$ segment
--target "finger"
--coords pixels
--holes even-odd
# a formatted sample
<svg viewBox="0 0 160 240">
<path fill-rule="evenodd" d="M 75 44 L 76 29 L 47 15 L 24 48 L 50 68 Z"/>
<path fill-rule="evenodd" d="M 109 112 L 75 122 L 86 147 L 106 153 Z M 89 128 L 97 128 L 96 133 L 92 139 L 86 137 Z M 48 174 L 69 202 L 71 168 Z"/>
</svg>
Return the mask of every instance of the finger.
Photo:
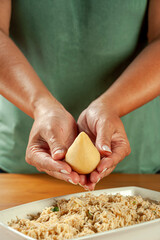
<svg viewBox="0 0 160 240">
<path fill-rule="evenodd" d="M 90 179 L 85 186 L 84 184 L 84 189 L 87 191 L 93 191 L 94 189 L 96 184 L 91 182 Z"/>
<path fill-rule="evenodd" d="M 53 134 L 53 129 L 51 128 L 44 131 L 43 129 L 41 133 L 42 139 L 43 137 L 48 144 L 50 149 L 50 151 L 51 155 L 54 160 L 57 160 L 64 159 L 65 155 L 67 151 L 67 150 L 62 138 L 60 139 L 61 134 L 56 133 L 56 125 L 54 131 L 54 133 Z"/>
<path fill-rule="evenodd" d="M 114 170 L 116 166 L 114 166 L 108 169 L 102 173 L 100 175 L 100 179 L 101 179 L 107 176 Z"/>
<path fill-rule="evenodd" d="M 114 163 L 112 158 L 112 154 L 110 157 L 106 157 L 102 158 L 100 162 L 97 167 L 97 171 L 100 173 L 103 173 L 101 172 L 105 171 L 110 168 L 113 167 Z"/>
<path fill-rule="evenodd" d="M 76 185 L 79 183 L 79 177 L 77 173 L 75 172 L 73 172 L 69 175 L 63 174 L 55 171 L 51 171 L 45 170 L 45 172 L 49 175 L 58 179 L 63 180 L 65 181 L 73 184 Z"/>
<path fill-rule="evenodd" d="M 76 172 L 72 171 L 69 176 L 71 181 L 68 181 L 73 184 L 78 184 L 80 180 L 79 174 Z"/>
<path fill-rule="evenodd" d="M 95 136 L 92 132 L 92 130 L 91 132 L 87 122 L 85 114 L 82 113 L 79 118 L 77 122 L 79 131 L 80 132 L 84 131 L 90 138 L 93 143 L 95 143 Z"/>
<path fill-rule="evenodd" d="M 113 126 L 108 122 L 110 121 L 106 121 L 102 122 L 103 121 L 99 122 L 98 121 L 96 128 L 97 135 L 96 140 L 96 146 L 99 151 L 100 152 L 102 156 L 107 156 L 111 155 L 112 151 L 111 150 L 111 139 L 114 132 Z"/>
<path fill-rule="evenodd" d="M 95 170 L 96 171 L 93 171 L 90 175 L 90 181 L 94 183 L 98 183 L 99 182 L 101 178 L 100 177 L 100 173 L 99 172 Z"/>
<path fill-rule="evenodd" d="M 97 167 L 98 172 L 102 172 L 112 167 L 117 165 L 120 162 L 128 155 L 129 155 L 131 151 L 130 148 L 129 142 L 126 140 L 128 139 L 121 141 L 120 141 L 114 144 L 112 148 L 113 153 L 108 158 L 104 158 L 102 159 Z"/>
<path fill-rule="evenodd" d="M 87 176 L 85 175 L 79 175 L 80 178 L 79 185 L 83 187 L 86 183 L 87 185 Z"/>
<path fill-rule="evenodd" d="M 31 165 L 35 166 L 37 168 L 53 171 L 61 172 L 67 174 L 67 173 L 70 174 L 72 170 L 71 169 L 71 168 L 66 162 L 62 161 L 57 161 L 53 160 L 49 154 L 43 151 L 41 150 L 43 149 L 37 149 L 37 147 L 29 147 L 28 149 L 27 147 L 26 158 L 26 162 Z"/>
<path fill-rule="evenodd" d="M 96 184 L 103 178 L 106 176 L 107 176 L 113 171 L 116 166 L 114 166 L 106 170 L 101 173 L 100 173 L 97 171 L 92 172 L 90 176 L 90 181 Z"/>
<path fill-rule="evenodd" d="M 90 174 L 86 175 L 85 176 L 85 184 L 83 186 L 84 189 L 88 191 L 90 191 L 94 190 L 95 184 L 96 183 L 91 182 L 90 179 Z"/>
</svg>

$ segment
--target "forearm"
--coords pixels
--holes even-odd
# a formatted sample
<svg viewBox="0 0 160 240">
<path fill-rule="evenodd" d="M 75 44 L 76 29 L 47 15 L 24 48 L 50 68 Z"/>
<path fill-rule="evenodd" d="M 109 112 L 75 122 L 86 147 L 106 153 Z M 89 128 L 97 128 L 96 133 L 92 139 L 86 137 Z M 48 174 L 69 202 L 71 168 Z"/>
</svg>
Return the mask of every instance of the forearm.
<svg viewBox="0 0 160 240">
<path fill-rule="evenodd" d="M 9 37 L 4 33 L 0 30 L 0 93 L 11 102 L 27 114 L 33 118 L 34 114 L 35 108 L 37 108 L 39 104 L 45 104 L 46 99 L 51 99 L 56 101 L 44 85 L 32 67 L 24 56 L 21 52 Z"/>
<path fill-rule="evenodd" d="M 102 95 L 102 99 L 108 104 L 113 107 L 113 110 L 117 112 L 119 116 L 123 116 L 132 111 L 136 109 L 155 98 L 160 94 L 160 38 L 147 46 L 136 58 L 128 67 L 112 86 Z"/>
</svg>

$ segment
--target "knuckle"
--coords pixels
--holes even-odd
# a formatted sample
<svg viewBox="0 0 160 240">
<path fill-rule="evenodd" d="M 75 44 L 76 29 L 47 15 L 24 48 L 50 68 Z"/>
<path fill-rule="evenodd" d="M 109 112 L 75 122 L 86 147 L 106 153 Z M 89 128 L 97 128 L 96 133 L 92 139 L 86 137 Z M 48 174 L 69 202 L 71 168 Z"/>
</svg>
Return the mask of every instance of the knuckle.
<svg viewBox="0 0 160 240">
<path fill-rule="evenodd" d="M 54 136 L 52 136 L 49 138 L 49 142 L 53 145 L 56 144 L 56 140 Z"/>
<path fill-rule="evenodd" d="M 82 113 L 79 118 L 78 121 L 78 126 L 84 128 L 85 125 L 86 127 L 86 118 L 85 118 L 83 113 Z"/>
<path fill-rule="evenodd" d="M 82 112 L 83 117 L 84 115 L 91 116 L 91 117 L 95 115 L 95 110 L 93 106 L 91 106 L 89 107 Z"/>
<path fill-rule="evenodd" d="M 52 128 L 51 124 L 47 124 L 47 127 L 46 125 L 44 130 L 43 128 L 44 132 L 49 132 L 53 131 L 53 126 Z"/>
<path fill-rule="evenodd" d="M 31 155 L 30 151 L 26 150 L 26 152 L 25 159 L 28 164 L 31 164 L 31 158 L 32 160 Z"/>
<path fill-rule="evenodd" d="M 104 126 L 108 125 L 106 124 L 109 123 L 105 117 L 103 116 L 101 116 L 101 117 L 97 123 L 98 127 Z"/>
<path fill-rule="evenodd" d="M 49 138 L 49 144 L 51 149 L 49 149 L 53 152 L 55 152 L 59 150 L 60 152 L 63 148 L 64 150 L 64 146 L 60 143 L 53 137 Z"/>
<path fill-rule="evenodd" d="M 126 156 L 127 156 L 131 153 L 131 149 L 129 141 L 127 141 L 126 146 Z"/>
<path fill-rule="evenodd" d="M 104 136 L 108 136 L 108 134 L 113 134 L 115 126 L 112 121 L 104 116 L 98 121 L 97 127 L 97 131 L 99 129 L 102 133 Z"/>
<path fill-rule="evenodd" d="M 98 139 L 100 143 L 101 141 L 102 145 L 104 143 L 106 145 L 110 146 L 110 142 L 108 138 L 106 136 L 102 135 L 98 137 L 100 138 Z"/>
<path fill-rule="evenodd" d="M 33 161 L 33 157 L 36 152 L 36 150 L 35 146 L 28 146 L 26 150 L 25 159 L 28 164 L 32 165 Z"/>
</svg>

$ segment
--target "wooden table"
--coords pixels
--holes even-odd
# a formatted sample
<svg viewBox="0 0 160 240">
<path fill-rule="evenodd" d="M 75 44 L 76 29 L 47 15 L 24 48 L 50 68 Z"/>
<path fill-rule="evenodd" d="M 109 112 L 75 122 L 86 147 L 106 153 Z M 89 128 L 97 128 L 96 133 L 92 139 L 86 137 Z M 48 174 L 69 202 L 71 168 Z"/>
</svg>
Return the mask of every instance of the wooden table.
<svg viewBox="0 0 160 240">
<path fill-rule="evenodd" d="M 83 192 L 84 190 L 82 187 L 73 185 L 69 183 L 55 179 L 47 175 L 43 174 L 31 174 L 33 175 L 25 174 L 0 174 L 0 210 L 15 206 L 21 204 L 33 201 L 47 198 L 79 192 Z M 107 177 L 101 180 L 96 186 L 96 190 L 109 188 L 129 186 L 137 186 L 146 188 L 158 191 L 160 191 L 160 174 L 155 175 L 129 174 L 112 174 Z"/>
</svg>

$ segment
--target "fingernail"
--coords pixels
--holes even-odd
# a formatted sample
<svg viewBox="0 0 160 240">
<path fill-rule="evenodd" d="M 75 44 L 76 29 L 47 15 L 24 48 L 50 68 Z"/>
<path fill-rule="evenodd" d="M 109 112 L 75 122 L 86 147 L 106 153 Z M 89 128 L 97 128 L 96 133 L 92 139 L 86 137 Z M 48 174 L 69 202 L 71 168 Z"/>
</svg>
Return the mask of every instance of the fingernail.
<svg viewBox="0 0 160 240">
<path fill-rule="evenodd" d="M 82 188 L 84 186 L 79 183 L 79 184 Z"/>
<path fill-rule="evenodd" d="M 103 173 L 108 169 L 106 168 L 102 170 L 104 171 L 100 172 Z"/>
<path fill-rule="evenodd" d="M 76 185 L 78 184 L 74 183 L 70 178 L 68 181 L 69 182 L 72 184 Z"/>
<path fill-rule="evenodd" d="M 83 186 L 85 190 L 89 191 L 89 188 L 87 186 Z"/>
<path fill-rule="evenodd" d="M 67 171 L 62 169 L 63 170 L 60 170 L 61 173 L 66 174 L 71 174 Z"/>
<path fill-rule="evenodd" d="M 60 150 L 56 150 L 53 154 L 53 156 L 57 154 L 65 153 L 64 152 L 64 150 L 62 149 L 58 149 Z"/>
<path fill-rule="evenodd" d="M 102 148 L 102 150 L 112 153 L 112 152 L 108 146 L 107 145 L 103 145 Z"/>
<path fill-rule="evenodd" d="M 99 178 L 96 183 L 98 183 L 101 179 L 102 178 Z"/>
</svg>

